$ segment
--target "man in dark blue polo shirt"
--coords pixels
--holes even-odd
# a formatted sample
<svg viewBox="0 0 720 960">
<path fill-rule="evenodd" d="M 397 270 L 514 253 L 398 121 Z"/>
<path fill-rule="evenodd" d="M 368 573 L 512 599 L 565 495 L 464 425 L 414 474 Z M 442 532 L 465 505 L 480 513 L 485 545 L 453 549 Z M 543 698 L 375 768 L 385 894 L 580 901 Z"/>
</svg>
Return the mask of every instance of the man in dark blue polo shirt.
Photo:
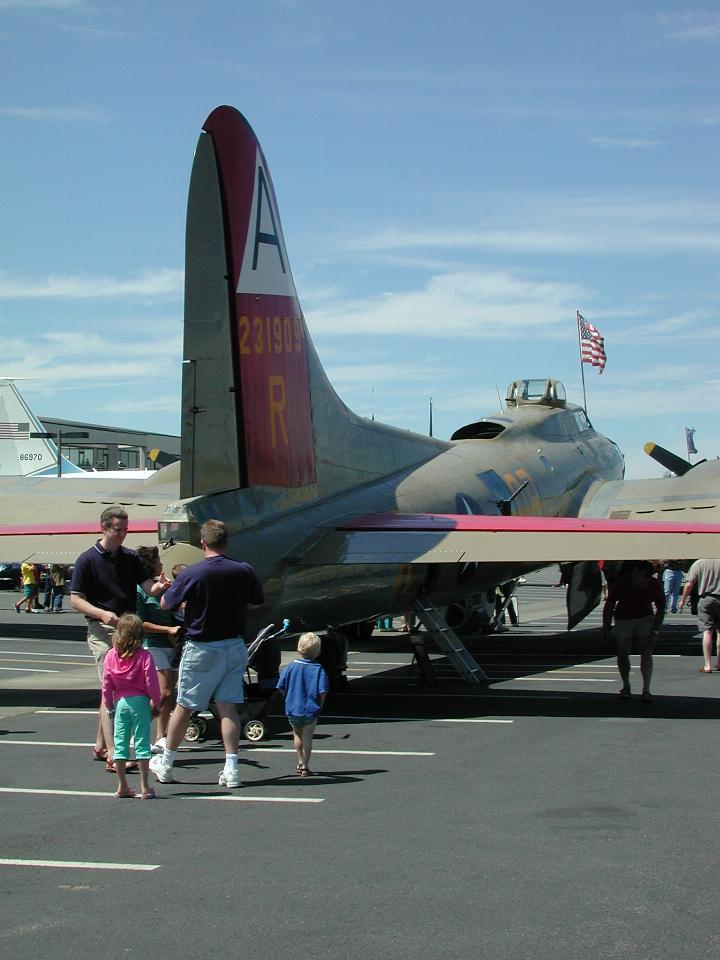
<svg viewBox="0 0 720 960">
<path fill-rule="evenodd" d="M 192 713 L 206 709 L 213 697 L 221 720 L 221 730 L 226 754 L 224 767 L 219 776 L 220 785 L 231 787 L 242 786 L 237 764 L 241 723 L 236 706 L 244 702 L 243 677 L 247 664 L 247 651 L 244 640 L 247 607 L 260 607 L 264 599 L 261 585 L 251 565 L 227 557 L 228 537 L 226 525 L 219 520 L 207 520 L 201 528 L 201 545 L 206 559 L 183 569 L 160 601 L 163 609 L 176 610 L 184 603 L 185 642 L 179 669 L 177 703 L 170 720 L 164 753 L 152 759 L 151 768 L 160 782 L 173 782 L 172 766 Z"/>
<path fill-rule="evenodd" d="M 112 644 L 112 634 L 120 616 L 126 612 L 135 612 L 137 583 L 141 583 L 146 592 L 157 597 L 161 596 L 170 584 L 165 576 L 148 580 L 136 552 L 122 546 L 128 531 L 128 514 L 121 506 L 115 505 L 103 510 L 100 519 L 102 537 L 90 548 L 78 557 L 73 570 L 70 601 L 72 607 L 86 617 L 88 644 L 94 657 L 100 680 L 102 683 L 104 659 Z M 95 759 L 106 761 L 106 769 L 113 772 L 113 722 L 101 702 L 94 754 Z"/>
</svg>

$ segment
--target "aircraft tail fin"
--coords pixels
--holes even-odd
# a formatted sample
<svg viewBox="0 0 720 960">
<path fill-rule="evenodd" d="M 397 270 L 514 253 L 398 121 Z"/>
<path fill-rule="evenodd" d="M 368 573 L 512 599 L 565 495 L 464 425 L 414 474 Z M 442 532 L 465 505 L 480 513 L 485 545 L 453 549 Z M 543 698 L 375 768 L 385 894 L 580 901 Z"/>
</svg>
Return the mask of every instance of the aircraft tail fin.
<svg viewBox="0 0 720 960">
<path fill-rule="evenodd" d="M 42 425 L 32 412 L 11 379 L 0 379 L 0 476 L 48 476 L 56 474 L 58 453 L 56 445 L 51 438 L 33 435 L 46 432 Z M 62 457 L 62 473 L 82 472 L 79 467 Z"/>
<path fill-rule="evenodd" d="M 328 495 L 436 455 L 440 443 L 359 418 L 346 407 L 330 385 L 309 336 L 289 264 L 274 188 L 262 149 L 250 125 L 236 109 L 223 105 L 212 112 L 205 123 L 196 150 L 189 192 L 186 239 L 181 498 L 238 489 L 266 490 L 275 509 Z"/>
</svg>

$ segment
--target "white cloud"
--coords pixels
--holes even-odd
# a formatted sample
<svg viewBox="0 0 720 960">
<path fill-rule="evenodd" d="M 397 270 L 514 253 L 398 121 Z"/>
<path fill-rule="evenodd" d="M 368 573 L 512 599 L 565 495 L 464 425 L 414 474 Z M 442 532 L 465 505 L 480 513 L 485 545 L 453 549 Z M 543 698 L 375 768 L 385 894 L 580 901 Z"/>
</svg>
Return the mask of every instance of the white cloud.
<svg viewBox="0 0 720 960">
<path fill-rule="evenodd" d="M 645 149 L 654 147 L 659 145 L 660 141 L 644 138 L 632 137 L 626 137 L 593 136 L 589 138 L 591 143 L 601 149 Z"/>
<path fill-rule="evenodd" d="M 169 394 L 154 394 L 149 403 L 147 397 L 126 399 L 119 397 L 111 402 L 102 402 L 101 409 L 105 412 L 123 417 L 138 414 L 147 415 L 149 411 L 154 414 L 161 413 L 175 414 L 179 419 L 180 413 L 180 397 L 176 392 Z"/>
<path fill-rule="evenodd" d="M 462 336 L 473 337 L 508 338 L 529 327 L 545 327 L 567 322 L 568 317 L 574 317 L 577 304 L 589 298 L 589 292 L 576 285 L 560 282 L 532 282 L 502 271 L 465 271 L 433 276 L 422 289 L 394 294 L 387 293 L 366 299 L 341 302 L 309 309 L 307 313 L 311 334 L 326 335 L 374 334 L 437 337 Z"/>
<path fill-rule="evenodd" d="M 154 272 L 145 272 L 133 278 L 122 280 L 115 277 L 83 275 L 51 275 L 44 279 L 38 281 L 10 278 L 0 274 L 0 299 L 32 299 L 49 298 L 82 299 L 134 296 L 146 297 L 151 296 L 182 296 L 184 275 L 183 270 L 161 269 Z"/>
<path fill-rule="evenodd" d="M 620 329 L 613 332 L 613 340 L 615 344 L 652 340 L 656 342 L 670 338 L 675 341 L 693 342 L 709 339 L 714 340 L 720 337 L 720 328 L 718 328 L 715 315 L 705 310 L 697 310 L 658 318 L 650 321 L 627 323 Z M 673 367 L 669 367 L 666 372 L 666 376 L 672 376 Z"/>
<path fill-rule="evenodd" d="M 674 39 L 685 40 L 716 41 L 720 40 L 720 14 L 697 10 L 695 11 L 677 12 L 659 15 L 659 19 L 667 31 L 669 36 Z"/>
<path fill-rule="evenodd" d="M 10 379 L 37 379 L 47 386 L 70 386 L 74 389 L 89 388 L 96 391 L 99 385 L 155 383 L 160 381 L 178 378 L 181 359 L 181 335 L 179 329 L 175 338 L 133 337 L 130 345 L 124 342 L 121 333 L 115 338 L 75 331 L 61 331 L 46 333 L 35 337 L 33 350 L 28 352 L 27 343 L 20 339 L 4 340 L 3 345 L 3 376 Z"/>
<path fill-rule="evenodd" d="M 105 111 L 97 107 L 27 107 L 5 106 L 0 108 L 0 115 L 16 119 L 27 120 L 32 122 L 73 123 L 108 123 L 110 118 Z"/>
<path fill-rule="evenodd" d="M 496 197 L 496 207 L 477 213 L 485 225 L 482 229 L 451 228 L 391 227 L 363 236 L 353 236 L 345 241 L 345 249 L 371 254 L 391 251 L 434 250 L 470 251 L 487 250 L 495 253 L 522 252 L 553 254 L 593 255 L 617 253 L 698 252 L 720 252 L 720 205 L 711 199 L 700 201 L 668 197 L 640 197 L 635 194 L 584 197 L 551 196 L 502 200 Z M 482 198 L 475 198 L 474 209 L 481 209 Z"/>
<path fill-rule="evenodd" d="M 692 417 L 700 410 L 710 407 L 716 410 L 720 399 L 720 385 L 699 378 L 676 383 L 674 387 L 662 382 L 659 376 L 653 384 L 636 383 L 626 386 L 617 382 L 612 388 L 593 392 L 591 414 L 595 419 L 615 417 L 645 421 L 682 414 Z"/>
<path fill-rule="evenodd" d="M 452 371 L 440 368 L 434 360 L 430 362 L 405 364 L 395 361 L 385 363 L 367 363 L 363 362 L 344 364 L 325 363 L 324 367 L 331 382 L 336 389 L 341 390 L 361 387 L 366 390 L 374 385 L 418 383 L 427 383 L 430 375 L 436 380 L 450 375 Z"/>
<path fill-rule="evenodd" d="M 87 5 L 87 0 L 0 0 L 0 9 L 46 8 L 51 9 L 71 9 Z"/>
</svg>

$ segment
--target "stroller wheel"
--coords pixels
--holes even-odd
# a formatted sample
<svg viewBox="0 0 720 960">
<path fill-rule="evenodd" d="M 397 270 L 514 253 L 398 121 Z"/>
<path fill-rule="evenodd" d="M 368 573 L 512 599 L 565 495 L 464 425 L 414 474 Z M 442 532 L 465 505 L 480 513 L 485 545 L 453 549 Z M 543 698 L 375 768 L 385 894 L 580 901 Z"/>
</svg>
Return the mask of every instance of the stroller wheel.
<svg viewBox="0 0 720 960">
<path fill-rule="evenodd" d="M 207 722 L 203 717 L 195 716 L 189 721 L 185 736 L 185 740 L 191 742 L 195 742 L 204 738 L 207 732 L 208 726 Z"/>
<path fill-rule="evenodd" d="M 251 742 L 258 742 L 270 736 L 270 727 L 267 721 L 259 719 L 254 719 L 245 723 L 243 730 L 244 737 Z"/>
</svg>

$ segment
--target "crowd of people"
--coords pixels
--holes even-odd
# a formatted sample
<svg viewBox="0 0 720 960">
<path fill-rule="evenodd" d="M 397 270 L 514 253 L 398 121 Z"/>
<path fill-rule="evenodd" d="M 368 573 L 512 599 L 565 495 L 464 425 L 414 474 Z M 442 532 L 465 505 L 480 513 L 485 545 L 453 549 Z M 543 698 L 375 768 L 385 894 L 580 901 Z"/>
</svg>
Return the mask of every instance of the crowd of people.
<svg viewBox="0 0 720 960">
<path fill-rule="evenodd" d="M 603 634 L 608 639 L 612 636 L 616 644 L 618 669 L 621 679 L 620 699 L 631 698 L 630 671 L 630 652 L 634 645 L 639 650 L 642 681 L 641 701 L 652 703 L 651 684 L 653 669 L 653 653 L 662 622 L 667 613 L 679 613 L 689 601 L 692 612 L 696 614 L 703 632 L 703 666 L 698 669 L 705 675 L 720 670 L 720 560 L 698 559 L 690 565 L 686 576 L 683 571 L 684 563 L 678 560 L 644 561 L 602 565 L 605 582 L 605 601 L 603 609 Z M 711 664 L 713 645 L 716 651 L 715 665 Z"/>
<path fill-rule="evenodd" d="M 245 639 L 248 610 L 263 606 L 263 588 L 251 565 L 228 557 L 228 530 L 223 522 L 211 518 L 201 526 L 202 561 L 189 566 L 179 563 L 167 578 L 157 545 L 131 550 L 122 546 L 128 531 L 128 513 L 118 505 L 105 509 L 100 518 L 101 536 L 69 569 L 56 563 L 43 569 L 27 562 L 22 565 L 22 597 L 14 605 L 31 613 L 40 608 L 39 591 L 45 590 L 43 609 L 60 612 L 67 578 L 71 573 L 70 596 L 71 607 L 86 617 L 87 641 L 97 666 L 101 698 L 93 757 L 117 776 L 116 798 L 155 799 L 149 780 L 151 771 L 159 783 L 172 783 L 174 764 L 192 714 L 207 710 L 212 700 L 218 719 L 226 758 L 217 783 L 230 789 L 241 786 L 238 757 L 245 675 L 248 661 Z M 602 632 L 616 644 L 621 699 L 631 698 L 630 650 L 639 650 L 643 703 L 652 702 L 653 651 L 666 613 L 680 612 L 689 601 L 703 629 L 703 675 L 720 670 L 720 560 L 699 559 L 684 573 L 680 560 L 602 563 L 605 581 Z M 314 633 L 304 633 L 298 641 L 298 657 L 286 666 L 276 683 L 294 736 L 298 776 L 313 776 L 310 765 L 314 730 L 329 689 L 328 675 L 318 661 L 322 640 Z M 139 793 L 130 786 L 126 774 L 136 768 L 140 774 Z M 157 720 L 155 740 L 150 736 L 153 716 Z M 402 626 L 410 631 L 414 624 L 409 617 Z M 571 577 L 561 578 L 559 585 L 568 586 Z M 136 759 L 129 755 L 132 740 Z"/>
<path fill-rule="evenodd" d="M 237 761 L 242 720 L 238 708 L 244 701 L 244 677 L 249 657 L 245 641 L 247 611 L 264 603 L 263 589 L 251 565 L 227 557 L 228 535 L 224 522 L 210 519 L 201 526 L 202 562 L 174 567 L 171 580 L 165 574 L 157 547 L 142 547 L 135 551 L 122 546 L 128 531 L 128 515 L 121 506 L 112 506 L 100 515 L 102 537 L 75 561 L 70 591 L 71 606 L 86 617 L 88 643 L 97 667 L 102 694 L 93 756 L 117 776 L 116 798 L 154 799 L 156 795 L 148 780 L 151 772 L 159 783 L 173 783 L 173 766 L 192 714 L 208 709 L 211 699 L 218 716 L 226 760 L 218 778 L 219 785 L 234 789 L 242 785 Z M 285 668 L 277 683 L 293 731 L 297 757 L 297 775 L 313 776 L 310 766 L 313 733 L 328 690 L 328 676 L 317 661 L 321 642 L 318 636 L 309 632 L 300 636 L 297 658 Z M 129 785 L 126 774 L 137 766 L 140 776 L 139 793 Z M 155 742 L 150 735 L 152 716 L 158 718 Z M 130 760 L 130 739 L 134 741 L 135 760 Z"/>
<path fill-rule="evenodd" d="M 21 606 L 25 606 L 25 612 L 29 614 L 44 612 L 53 613 L 61 613 L 63 609 L 63 599 L 65 588 L 65 584 L 71 573 L 71 568 L 62 564 L 35 564 L 25 560 L 21 565 L 21 585 L 23 597 L 15 603 L 15 612 L 19 614 Z"/>
</svg>

